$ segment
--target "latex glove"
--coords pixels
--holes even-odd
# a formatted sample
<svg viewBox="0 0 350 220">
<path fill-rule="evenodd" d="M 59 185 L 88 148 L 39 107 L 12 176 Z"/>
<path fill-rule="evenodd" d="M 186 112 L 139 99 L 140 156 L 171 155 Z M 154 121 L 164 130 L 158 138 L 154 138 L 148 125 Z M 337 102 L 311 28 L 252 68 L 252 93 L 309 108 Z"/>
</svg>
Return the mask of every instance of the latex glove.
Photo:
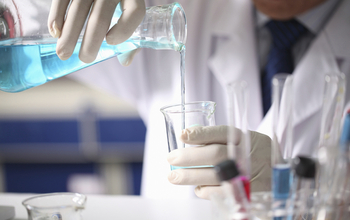
<svg viewBox="0 0 350 220">
<path fill-rule="evenodd" d="M 227 153 L 227 126 L 210 126 L 206 127 L 193 127 L 183 130 L 181 137 L 181 139 L 184 143 L 201 146 L 192 147 L 175 150 L 169 153 L 167 159 L 170 164 L 174 166 L 190 166 L 215 165 L 228 158 Z M 270 191 L 271 187 L 271 139 L 267 136 L 263 134 L 252 131 L 250 132 L 251 140 L 251 151 L 250 155 L 251 161 L 251 192 L 264 191 Z M 213 168 L 207 168 L 193 169 L 190 168 L 186 169 L 179 169 L 169 172 L 168 179 L 171 183 L 181 185 L 198 185 L 195 189 L 195 193 L 199 198 L 209 199 L 210 193 L 222 193 L 220 182 L 217 177 Z M 236 129 L 237 137 L 241 134 L 240 130 Z M 236 144 L 240 143 L 239 137 L 238 140 L 235 140 Z"/>
<path fill-rule="evenodd" d="M 141 22 L 145 14 L 145 4 L 144 0 L 76 0 L 72 1 L 68 0 L 52 0 L 48 21 L 48 27 L 50 32 L 53 37 L 58 37 L 56 52 L 60 59 L 65 60 L 69 58 L 72 54 L 82 29 L 86 20 L 87 20 L 87 24 L 79 54 L 80 60 L 86 63 L 89 63 L 94 61 L 105 37 L 108 44 L 116 45 L 125 41 L 130 37 Z M 120 2 L 123 12 L 117 24 L 110 29 L 109 28 L 112 16 L 119 2 Z M 90 16 L 87 19 L 87 17 L 91 8 Z M 130 64 L 130 60 L 125 63 Z M 134 56 L 130 56 L 131 60 Z M 69 9 L 68 6 L 71 1 Z"/>
</svg>

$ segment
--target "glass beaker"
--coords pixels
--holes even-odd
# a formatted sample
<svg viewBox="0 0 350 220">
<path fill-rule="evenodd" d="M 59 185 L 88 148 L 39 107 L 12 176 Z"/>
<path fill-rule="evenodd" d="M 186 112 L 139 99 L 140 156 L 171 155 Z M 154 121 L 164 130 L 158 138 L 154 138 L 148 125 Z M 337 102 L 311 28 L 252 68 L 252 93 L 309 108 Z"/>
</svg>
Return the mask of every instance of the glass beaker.
<svg viewBox="0 0 350 220">
<path fill-rule="evenodd" d="M 216 103 L 208 101 L 200 101 L 196 102 L 185 103 L 184 105 L 180 104 L 169 106 L 162 107 L 160 110 L 163 114 L 165 119 L 168 144 L 168 148 L 169 152 L 177 149 L 194 146 L 195 145 L 184 144 L 180 139 L 183 129 L 195 126 L 215 126 L 215 120 L 214 113 L 215 111 Z M 171 166 L 171 170 L 182 168 L 195 168 L 193 167 L 179 167 Z M 196 166 L 199 167 L 208 167 L 208 165 L 203 164 L 203 166 Z M 212 165 L 209 166 L 212 167 Z"/>
<path fill-rule="evenodd" d="M 85 207 L 86 200 L 86 196 L 81 194 L 75 193 L 50 193 L 48 194 L 43 194 L 26 199 L 22 203 L 28 211 L 28 220 L 82 220 L 81 212 Z"/>
<path fill-rule="evenodd" d="M 108 45 L 104 40 L 94 62 L 88 64 L 80 61 L 78 56 L 85 27 L 83 28 L 77 44 L 72 55 L 68 60 L 62 61 L 56 54 L 56 38 L 51 37 L 47 27 L 47 22 L 51 1 L 35 0 L 22 1 L 18 0 L 0 0 L 0 90 L 8 92 L 19 92 L 42 84 L 62 76 L 126 52 L 139 48 L 165 49 L 172 50 L 181 51 L 186 41 L 187 35 L 187 25 L 185 13 L 181 5 L 175 2 L 171 4 L 151 7 L 147 8 L 144 19 L 129 39 L 123 43 L 116 45 Z M 111 27 L 116 24 L 122 13 L 120 3 L 116 9 L 111 22 Z"/>
</svg>

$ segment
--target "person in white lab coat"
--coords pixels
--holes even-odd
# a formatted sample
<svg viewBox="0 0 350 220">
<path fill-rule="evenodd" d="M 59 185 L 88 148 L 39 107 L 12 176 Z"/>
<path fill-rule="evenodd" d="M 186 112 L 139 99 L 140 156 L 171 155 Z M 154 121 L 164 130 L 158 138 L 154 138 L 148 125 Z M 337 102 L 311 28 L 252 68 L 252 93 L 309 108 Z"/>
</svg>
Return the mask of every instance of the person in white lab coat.
<svg viewBox="0 0 350 220">
<path fill-rule="evenodd" d="M 188 30 L 186 62 L 186 101 L 210 100 L 217 102 L 216 121 L 218 125 L 226 124 L 226 94 L 224 88 L 229 81 L 245 80 L 249 86 L 249 125 L 251 130 L 268 134 L 271 127 L 271 114 L 263 115 L 261 93 L 261 70 L 264 65 L 264 44 L 264 30 L 260 30 L 269 18 L 262 14 L 267 14 L 276 19 L 285 19 L 293 15 L 311 31 L 309 45 L 295 54 L 296 66 L 293 71 L 294 81 L 294 152 L 299 154 L 310 155 L 318 142 L 320 126 L 324 81 L 325 74 L 331 72 L 343 72 L 350 79 L 350 7 L 350 0 L 280 1 L 258 0 L 249 1 L 245 0 L 179 0 L 187 14 Z M 115 58 L 71 74 L 70 77 L 105 90 L 124 98 L 136 106 L 147 127 L 146 144 L 143 169 L 141 195 L 152 198 L 185 197 L 193 194 L 193 187 L 172 185 L 166 177 L 170 170 L 167 160 L 167 145 L 163 115 L 158 110 L 163 106 L 180 102 L 180 80 L 179 53 L 172 51 L 159 51 L 143 49 L 134 59 L 131 65 L 125 69 Z M 160 0 L 148 0 L 147 6 L 170 3 L 172 1 Z M 200 197 L 207 197 L 204 187 L 196 189 L 196 194 Z M 293 3 L 308 9 L 293 11 Z M 283 18 L 271 12 L 283 11 L 287 17 Z M 269 161 L 260 162 L 262 167 L 269 168 Z M 268 4 L 275 4 L 276 8 L 269 12 Z M 346 90 L 346 102 L 348 102 L 350 89 Z M 129 62 L 128 58 L 120 57 L 121 62 Z M 277 8 L 278 4 L 285 4 L 286 8 Z M 259 8 L 262 13 L 255 10 L 253 3 Z"/>
</svg>

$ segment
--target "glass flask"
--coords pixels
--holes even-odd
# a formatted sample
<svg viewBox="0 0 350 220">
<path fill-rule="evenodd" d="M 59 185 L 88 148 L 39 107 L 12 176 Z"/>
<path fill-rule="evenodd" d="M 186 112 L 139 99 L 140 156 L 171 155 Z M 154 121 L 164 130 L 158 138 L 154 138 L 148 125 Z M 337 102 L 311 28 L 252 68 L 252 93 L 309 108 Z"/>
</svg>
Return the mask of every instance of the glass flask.
<svg viewBox="0 0 350 220">
<path fill-rule="evenodd" d="M 104 40 L 94 62 L 90 63 L 85 63 L 79 60 L 78 56 L 83 34 L 80 35 L 78 42 L 71 57 L 64 61 L 60 60 L 56 53 L 56 38 L 51 37 L 47 27 L 47 22 L 51 1 L 41 0 L 0 0 L 0 90 L 8 92 L 19 92 L 42 84 L 81 69 L 126 52 L 139 48 L 146 48 L 181 51 L 186 41 L 187 33 L 187 26 L 185 13 L 181 5 L 177 3 L 146 8 L 146 13 L 144 19 L 129 39 L 122 43 L 117 45 L 108 45 Z M 119 3 L 114 13 L 111 23 L 111 27 L 117 23 L 122 11 Z M 84 27 L 81 33 L 84 33 L 85 29 Z"/>
</svg>

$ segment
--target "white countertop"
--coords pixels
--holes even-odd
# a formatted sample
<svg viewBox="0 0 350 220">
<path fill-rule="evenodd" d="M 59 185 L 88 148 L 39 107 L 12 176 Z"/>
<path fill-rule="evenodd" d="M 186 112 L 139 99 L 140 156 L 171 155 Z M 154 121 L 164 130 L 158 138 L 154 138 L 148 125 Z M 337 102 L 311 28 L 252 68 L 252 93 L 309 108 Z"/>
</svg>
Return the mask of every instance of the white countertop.
<svg viewBox="0 0 350 220">
<path fill-rule="evenodd" d="M 87 201 L 85 210 L 82 211 L 83 220 L 131 220 L 135 219 L 140 220 L 208 220 L 212 219 L 211 205 L 209 201 L 198 199 L 150 199 L 137 196 L 120 196 L 98 195 L 87 195 Z M 27 219 L 27 214 L 26 210 L 22 204 L 23 200 L 33 196 L 33 194 L 19 194 L 5 193 L 0 195 L 0 206 L 14 206 L 16 215 L 15 219 Z"/>
</svg>

